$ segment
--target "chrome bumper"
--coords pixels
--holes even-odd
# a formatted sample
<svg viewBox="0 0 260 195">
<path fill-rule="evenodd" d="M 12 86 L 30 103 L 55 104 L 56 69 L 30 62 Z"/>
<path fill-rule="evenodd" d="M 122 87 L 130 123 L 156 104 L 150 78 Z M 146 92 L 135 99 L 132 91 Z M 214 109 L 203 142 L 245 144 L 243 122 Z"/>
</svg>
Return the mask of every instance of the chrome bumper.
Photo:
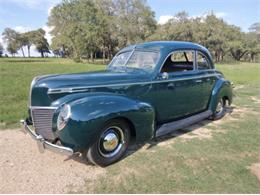
<svg viewBox="0 0 260 195">
<path fill-rule="evenodd" d="M 47 141 L 40 135 L 38 135 L 32 130 L 30 128 L 25 120 L 21 120 L 20 123 L 22 127 L 22 131 L 27 134 L 28 132 L 32 138 L 37 141 L 38 148 L 41 153 L 43 153 L 45 149 L 49 150 L 56 153 L 62 154 L 67 156 L 71 156 L 74 153 L 72 149 L 67 147 L 61 146 L 54 144 L 51 143 Z"/>
</svg>

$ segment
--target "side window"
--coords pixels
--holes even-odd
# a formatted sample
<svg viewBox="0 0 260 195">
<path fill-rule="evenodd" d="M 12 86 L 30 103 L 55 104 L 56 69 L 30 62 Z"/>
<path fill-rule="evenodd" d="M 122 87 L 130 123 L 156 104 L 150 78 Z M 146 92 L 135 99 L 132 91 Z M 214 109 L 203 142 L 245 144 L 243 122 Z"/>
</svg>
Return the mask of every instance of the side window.
<svg viewBox="0 0 260 195">
<path fill-rule="evenodd" d="M 190 71 L 194 70 L 194 55 L 195 57 L 194 51 L 190 50 L 192 51 L 177 51 L 171 54 L 166 60 L 161 70 L 161 72 L 177 72 Z"/>
<path fill-rule="evenodd" d="M 204 70 L 209 69 L 211 68 L 208 60 L 206 56 L 204 56 L 201 52 L 197 52 L 197 62 L 198 70 Z"/>
</svg>

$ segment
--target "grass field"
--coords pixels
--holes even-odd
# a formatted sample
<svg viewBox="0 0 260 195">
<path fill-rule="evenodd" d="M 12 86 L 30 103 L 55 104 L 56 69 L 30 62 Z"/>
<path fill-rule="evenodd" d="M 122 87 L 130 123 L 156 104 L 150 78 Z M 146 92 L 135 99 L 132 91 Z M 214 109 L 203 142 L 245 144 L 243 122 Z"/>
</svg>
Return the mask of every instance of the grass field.
<svg viewBox="0 0 260 195">
<path fill-rule="evenodd" d="M 82 72 L 100 70 L 106 68 L 102 65 L 97 65 L 80 63 L 76 63 L 70 60 L 66 59 L 48 58 L 50 59 L 33 58 L 29 59 L 17 58 L 0 58 L 0 114 L 0 129 L 4 129 L 9 128 L 18 127 L 18 122 L 21 118 L 25 118 L 27 115 L 27 107 L 30 84 L 33 78 L 38 75 L 54 74 L 59 73 L 67 73 Z"/>
<path fill-rule="evenodd" d="M 250 167 L 256 163 L 260 163 L 260 123 L 259 119 L 260 113 L 260 64 L 252 63 L 241 63 L 234 65 L 221 64 L 216 66 L 235 84 L 235 94 L 234 103 L 227 114 L 222 120 L 213 122 L 205 120 L 188 128 L 175 132 L 169 136 L 158 139 L 142 145 L 136 145 L 132 147 L 128 156 L 121 161 L 107 168 L 105 174 L 100 176 L 94 180 L 86 180 L 86 186 L 79 193 L 171 193 L 260 193 L 260 182 L 252 172 L 256 172 L 255 169 L 250 171 Z M 34 59 L 25 61 L 22 59 L 13 59 L 0 59 L 0 95 L 1 129 L 17 127 L 17 121 L 26 116 L 26 109 L 30 82 L 34 76 L 44 74 L 57 73 L 90 71 L 105 68 L 101 65 L 79 64 L 75 64 L 71 61 L 58 59 Z"/>
</svg>

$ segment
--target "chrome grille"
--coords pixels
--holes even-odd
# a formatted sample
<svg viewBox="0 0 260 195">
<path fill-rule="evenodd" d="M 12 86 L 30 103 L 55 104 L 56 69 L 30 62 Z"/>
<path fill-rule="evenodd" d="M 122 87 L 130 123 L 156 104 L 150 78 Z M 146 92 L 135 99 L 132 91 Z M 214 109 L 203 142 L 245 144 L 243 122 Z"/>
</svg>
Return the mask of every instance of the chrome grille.
<svg viewBox="0 0 260 195">
<path fill-rule="evenodd" d="M 31 112 L 32 116 L 33 124 L 35 128 L 36 133 L 42 135 L 43 137 L 44 138 L 48 140 L 54 140 L 55 138 L 55 136 L 52 130 L 52 120 L 54 112 L 56 108 L 48 107 L 31 107 Z"/>
</svg>

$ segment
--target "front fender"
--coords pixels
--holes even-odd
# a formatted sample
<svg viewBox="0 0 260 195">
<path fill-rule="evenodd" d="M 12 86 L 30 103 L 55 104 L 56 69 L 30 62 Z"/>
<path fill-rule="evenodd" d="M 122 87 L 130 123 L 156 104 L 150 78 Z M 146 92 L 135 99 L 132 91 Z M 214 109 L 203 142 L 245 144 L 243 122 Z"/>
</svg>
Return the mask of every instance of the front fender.
<svg viewBox="0 0 260 195">
<path fill-rule="evenodd" d="M 92 93 L 89 96 L 85 94 L 85 97 L 78 96 L 78 99 L 72 98 L 70 102 L 65 102 L 71 106 L 71 117 L 68 123 L 64 129 L 59 132 L 59 137 L 63 145 L 71 147 L 75 150 L 85 149 L 92 145 L 96 140 L 100 132 L 105 123 L 110 120 L 116 118 L 122 118 L 130 121 L 135 130 L 136 141 L 144 141 L 152 138 L 154 131 L 154 120 L 155 116 L 153 107 L 149 104 L 128 98 L 128 97 L 121 95 L 112 94 L 104 93 Z"/>
<path fill-rule="evenodd" d="M 232 86 L 230 82 L 230 81 L 223 79 L 225 78 L 222 78 L 218 79 L 212 91 L 212 92 L 209 105 L 209 110 L 210 110 L 214 113 L 217 107 L 217 105 L 220 99 L 224 97 L 228 99 L 229 104 L 233 103 L 232 102 L 233 95 Z"/>
</svg>

